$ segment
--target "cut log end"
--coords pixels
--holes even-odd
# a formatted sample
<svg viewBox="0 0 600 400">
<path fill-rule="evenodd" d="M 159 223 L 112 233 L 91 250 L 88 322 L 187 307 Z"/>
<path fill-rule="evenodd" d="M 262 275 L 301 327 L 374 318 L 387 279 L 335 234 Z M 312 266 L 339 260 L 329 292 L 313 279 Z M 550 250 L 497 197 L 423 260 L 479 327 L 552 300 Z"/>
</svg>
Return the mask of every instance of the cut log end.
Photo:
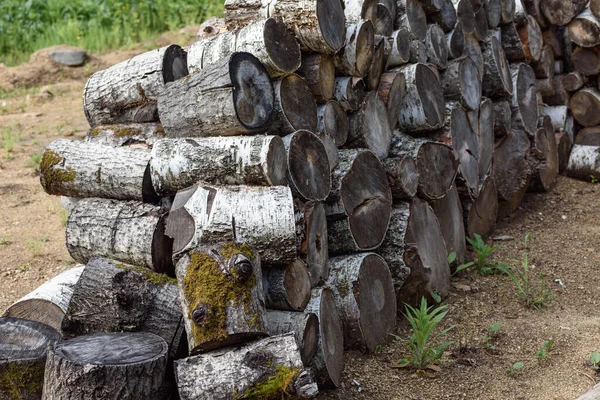
<svg viewBox="0 0 600 400">
<path fill-rule="evenodd" d="M 273 18 L 269 18 L 265 23 L 264 28 L 264 41 L 265 49 L 270 58 L 271 62 L 281 71 L 285 73 L 293 73 L 298 67 L 299 61 L 301 57 L 300 49 L 295 37 L 288 31 L 286 25 L 282 22 Z"/>
<path fill-rule="evenodd" d="M 345 18 L 342 0 L 317 0 L 317 17 L 323 40 L 326 42 L 332 53 L 334 53 L 340 50 L 344 44 L 345 38 Z"/>
<path fill-rule="evenodd" d="M 466 232 L 469 237 L 474 238 L 475 234 L 485 237 L 492 231 L 495 225 L 498 211 L 498 196 L 496 187 L 493 179 L 491 176 L 484 179 L 480 192 L 479 197 L 472 202 L 467 203 L 464 208 L 465 216 L 465 222 Z"/>
<path fill-rule="evenodd" d="M 162 71 L 164 84 L 172 82 L 189 75 L 187 60 L 187 52 L 178 45 L 170 45 L 166 50 L 163 59 L 163 67 Z"/>
<path fill-rule="evenodd" d="M 320 139 L 312 133 L 306 130 L 300 130 L 284 138 L 288 152 L 288 180 L 292 187 L 293 191 L 303 199 L 308 201 L 312 200 L 321 201 L 325 199 L 328 195 L 331 187 L 330 168 L 326 150 Z"/>
<path fill-rule="evenodd" d="M 286 268 L 283 283 L 285 289 L 288 297 L 288 301 L 294 310 L 303 310 L 310 299 L 311 287 L 310 277 L 307 270 L 306 265 L 302 262 L 298 261 L 287 265 Z"/>
<path fill-rule="evenodd" d="M 432 199 L 442 198 L 451 187 L 457 172 L 458 162 L 453 153 L 452 148 L 439 143 L 431 142 L 423 145 L 419 150 L 416 162 L 419 175 L 419 191 L 425 198 Z M 435 169 L 430 167 L 435 165 Z"/>
<path fill-rule="evenodd" d="M 299 130 L 307 130 L 312 132 L 316 131 L 317 125 L 317 108 L 314 97 L 304 80 L 296 74 L 292 74 L 275 83 L 275 90 L 276 102 L 274 119 L 271 130 L 276 131 L 272 133 L 282 135 Z"/>
</svg>

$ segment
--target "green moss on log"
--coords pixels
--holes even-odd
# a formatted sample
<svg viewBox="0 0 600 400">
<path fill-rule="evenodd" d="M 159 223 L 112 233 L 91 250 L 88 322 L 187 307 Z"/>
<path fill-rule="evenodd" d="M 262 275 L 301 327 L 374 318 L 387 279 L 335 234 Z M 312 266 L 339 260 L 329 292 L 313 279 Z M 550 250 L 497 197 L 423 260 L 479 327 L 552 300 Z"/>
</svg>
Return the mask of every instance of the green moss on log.
<svg viewBox="0 0 600 400">
<path fill-rule="evenodd" d="M 5 365 L 0 365 L 0 398 L 6 398 L 10 400 L 18 400 L 26 398 L 32 395 L 41 395 L 43 384 L 45 366 L 45 362 L 37 362 L 31 361 L 29 362 L 9 363 Z"/>
<path fill-rule="evenodd" d="M 254 384 L 247 389 L 242 396 L 234 397 L 237 399 L 262 400 L 269 400 L 282 399 L 287 393 L 288 389 L 299 372 L 299 368 L 291 368 L 283 365 L 279 365 L 272 370 L 272 373 L 266 374 L 261 381 Z"/>
<path fill-rule="evenodd" d="M 172 284 L 177 285 L 177 280 L 168 276 L 169 275 L 157 273 L 147 268 L 141 267 L 122 264 L 115 264 L 116 268 L 120 269 L 133 271 L 143 275 L 147 281 L 155 285 L 164 285 L 168 283 Z"/>
<path fill-rule="evenodd" d="M 52 194 L 66 182 L 71 182 L 75 180 L 76 176 L 76 171 L 71 167 L 59 166 L 63 162 L 64 158 L 52 150 L 49 149 L 44 152 L 40 165 L 40 170 L 42 185 L 48 193 Z"/>
</svg>

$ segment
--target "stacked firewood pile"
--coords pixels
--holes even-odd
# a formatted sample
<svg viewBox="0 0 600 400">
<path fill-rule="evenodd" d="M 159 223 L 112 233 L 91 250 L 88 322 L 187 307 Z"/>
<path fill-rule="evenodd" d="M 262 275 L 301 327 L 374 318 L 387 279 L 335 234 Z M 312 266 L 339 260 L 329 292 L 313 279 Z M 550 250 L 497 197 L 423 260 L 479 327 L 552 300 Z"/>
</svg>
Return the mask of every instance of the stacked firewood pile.
<svg viewBox="0 0 600 400">
<path fill-rule="evenodd" d="M 497 220 L 517 210 L 527 191 L 551 191 L 560 169 L 585 179 L 600 174 L 600 93 L 596 76 L 600 71 L 600 26 L 596 17 L 600 2 L 517 0 L 275 0 L 269 1 L 226 0 L 225 9 L 226 32 L 194 43 L 188 50 L 175 45 L 149 52 L 92 75 L 84 90 L 84 110 L 92 128 L 84 142 L 60 139 L 47 146 L 40 167 L 42 185 L 49 194 L 60 195 L 70 214 L 66 228 L 66 244 L 72 258 L 83 265 L 62 273 L 11 306 L 0 320 L 0 338 L 0 395 L 50 399 L 93 398 L 212 399 L 314 397 L 318 389 L 339 386 L 344 364 L 344 347 L 372 351 L 389 341 L 399 307 L 434 293 L 447 296 L 451 269 L 447 256 L 454 251 L 457 264 L 466 261 L 465 235 L 489 235 Z"/>
</svg>

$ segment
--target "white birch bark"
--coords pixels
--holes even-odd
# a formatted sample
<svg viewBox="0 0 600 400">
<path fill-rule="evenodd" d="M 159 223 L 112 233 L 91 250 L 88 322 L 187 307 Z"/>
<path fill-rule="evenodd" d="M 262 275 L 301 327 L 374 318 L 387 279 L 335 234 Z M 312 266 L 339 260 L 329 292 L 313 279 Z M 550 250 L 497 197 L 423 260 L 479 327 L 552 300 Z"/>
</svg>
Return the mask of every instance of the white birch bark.
<svg viewBox="0 0 600 400">
<path fill-rule="evenodd" d="M 341 51 L 336 54 L 334 61 L 338 75 L 365 77 L 369 71 L 373 58 L 375 37 L 374 36 L 374 28 L 371 21 L 359 21 L 361 22 L 349 25 L 346 30 L 345 46 Z"/>
<path fill-rule="evenodd" d="M 375 26 L 377 15 L 377 8 L 378 0 L 344 0 L 344 12 L 346 20 L 346 24 L 351 24 L 359 22 L 362 20 L 370 20 Z"/>
<path fill-rule="evenodd" d="M 575 144 L 572 149 L 567 168 L 567 175 L 579 179 L 587 181 L 592 180 L 592 176 L 595 180 L 600 180 L 600 147 L 594 146 L 579 145 Z"/>
<path fill-rule="evenodd" d="M 307 367 L 311 364 L 317 350 L 319 330 L 319 324 L 317 316 L 311 313 L 273 310 L 267 310 L 266 319 L 266 329 L 270 336 L 283 335 L 292 332 L 298 346 L 304 366 Z"/>
<path fill-rule="evenodd" d="M 409 61 L 410 57 L 410 33 L 406 29 L 402 28 L 401 29 L 394 31 L 391 36 L 391 47 L 389 51 L 389 55 L 387 61 L 387 68 L 398 66 L 405 64 Z"/>
<path fill-rule="evenodd" d="M 165 137 L 164 131 L 160 123 L 127 123 L 129 124 L 105 125 L 101 125 L 90 129 L 84 141 L 113 147 L 121 147 L 152 148 L 153 144 L 158 140 Z"/>
</svg>

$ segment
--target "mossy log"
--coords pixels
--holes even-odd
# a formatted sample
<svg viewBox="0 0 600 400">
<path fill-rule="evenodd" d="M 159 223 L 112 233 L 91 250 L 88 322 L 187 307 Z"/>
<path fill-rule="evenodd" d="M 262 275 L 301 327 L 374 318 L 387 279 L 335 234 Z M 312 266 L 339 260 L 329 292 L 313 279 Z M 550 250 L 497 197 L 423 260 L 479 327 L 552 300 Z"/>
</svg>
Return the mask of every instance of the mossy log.
<svg viewBox="0 0 600 400">
<path fill-rule="evenodd" d="M 408 155 L 397 157 L 391 157 L 385 160 L 383 164 L 387 175 L 392 195 L 394 201 L 410 199 L 416 195 L 418 188 L 419 178 L 419 174 L 416 163 L 412 156 Z"/>
<path fill-rule="evenodd" d="M 397 70 L 393 70 L 382 73 L 379 86 L 377 90 L 378 95 L 383 101 L 386 106 L 387 111 L 388 121 L 392 130 L 396 128 L 402 107 L 403 98 L 406 91 L 406 81 L 403 73 Z"/>
<path fill-rule="evenodd" d="M 540 119 L 537 132 L 531 142 L 532 146 L 529 159 L 532 173 L 529 185 L 529 191 L 546 192 L 550 191 L 556 186 L 559 167 L 558 148 L 555 137 L 555 131 L 550 117 L 544 114 Z"/>
<path fill-rule="evenodd" d="M 319 336 L 319 322 L 317 316 L 311 313 L 271 310 L 267 310 L 266 317 L 266 329 L 270 336 L 282 335 L 293 332 L 304 367 L 310 367 L 317 351 Z"/>
<path fill-rule="evenodd" d="M 302 53 L 301 64 L 296 73 L 303 78 L 306 84 L 312 93 L 317 103 L 321 104 L 333 99 L 334 94 L 335 76 L 335 66 L 333 56 L 328 54 L 314 53 Z"/>
<path fill-rule="evenodd" d="M 260 258 L 256 250 L 245 243 L 223 242 L 218 244 L 197 247 L 185 254 L 177 264 L 176 269 L 181 305 L 188 341 L 189 351 L 191 355 L 239 344 L 267 336 L 265 328 L 265 303 L 262 284 L 262 278 Z"/>
<path fill-rule="evenodd" d="M 427 22 L 426 15 L 419 0 L 397 0 L 397 6 L 398 10 L 396 15 L 395 26 L 396 29 L 404 28 L 408 30 L 414 37 L 420 41 L 424 41 L 427 33 Z"/>
<path fill-rule="evenodd" d="M 84 141 L 114 147 L 128 147 L 151 148 L 156 141 L 165 137 L 165 132 L 160 123 L 131 123 L 111 125 L 100 125 L 90 129 Z"/>
<path fill-rule="evenodd" d="M 41 398 L 44 379 L 44 373 L 48 348 L 56 345 L 61 340 L 60 335 L 54 328 L 39 322 L 3 316 L 0 320 L 0 398 L 13 400 L 37 400 Z"/>
<path fill-rule="evenodd" d="M 368 20 L 349 25 L 346 29 L 345 45 L 341 51 L 337 53 L 334 59 L 337 75 L 344 76 L 366 77 L 373 60 L 375 39 L 374 32 L 374 27 L 371 21 Z"/>
<path fill-rule="evenodd" d="M 403 28 L 392 32 L 390 39 L 385 45 L 389 45 L 389 49 L 387 49 L 386 54 L 388 54 L 386 67 L 389 68 L 399 66 L 409 62 L 410 56 L 410 47 L 411 35 L 409 31 Z"/>
<path fill-rule="evenodd" d="M 171 45 L 166 47 L 141 54 L 101 71 L 94 73 L 86 84 L 83 96 L 83 106 L 86 117 L 91 126 L 136 122 L 155 122 L 159 120 L 157 109 L 157 99 L 165 84 L 175 81 L 188 75 L 186 52 L 179 45 Z"/>
<path fill-rule="evenodd" d="M 310 277 L 310 282 L 311 286 L 315 286 L 321 281 L 327 278 L 329 272 L 328 255 L 328 245 L 327 222 L 324 206 L 322 202 L 307 202 L 305 203 L 295 198 L 294 203 L 296 230 L 296 235 L 297 251 L 300 258 L 305 261 Z"/>
<path fill-rule="evenodd" d="M 465 263 L 467 258 L 467 254 L 465 236 L 465 228 L 463 222 L 463 209 L 457 188 L 454 185 L 451 190 L 447 192 L 445 196 L 438 200 L 431 201 L 430 204 L 438 220 L 446 248 L 448 253 L 455 253 L 456 257 L 455 261 L 455 265 L 460 265 Z"/>
<path fill-rule="evenodd" d="M 525 63 L 511 65 L 511 71 L 514 90 L 511 98 L 512 128 L 525 131 L 528 135 L 532 136 L 536 133 L 538 118 L 538 110 L 535 74 L 532 68 Z"/>
<path fill-rule="evenodd" d="M 302 311 L 310 299 L 311 286 L 311 278 L 306 265 L 303 261 L 299 259 L 282 267 L 274 266 L 263 270 L 263 288 L 266 307 L 271 309 L 293 311 Z"/>
<path fill-rule="evenodd" d="M 509 65 L 501 43 L 495 37 L 491 37 L 489 41 L 482 42 L 481 47 L 484 63 L 484 71 L 482 89 L 483 95 L 494 100 L 509 98 L 513 94 L 514 88 Z"/>
<path fill-rule="evenodd" d="M 476 110 L 481 103 L 482 89 L 483 84 L 475 63 L 468 57 L 465 57 L 457 59 L 451 60 L 445 70 L 441 72 L 440 77 L 445 99 L 450 100 L 459 101 L 463 107 L 469 110 Z"/>
<path fill-rule="evenodd" d="M 377 348 L 389 342 L 396 326 L 396 299 L 392 277 L 385 261 L 379 255 L 372 253 L 362 253 L 354 255 L 335 257 L 330 260 L 331 266 L 331 273 L 325 285 L 333 290 L 337 308 L 344 325 L 344 346 L 348 348 L 365 349 L 370 352 L 375 352 Z"/>
<path fill-rule="evenodd" d="M 49 351 L 44 380 L 43 400 L 94 399 L 118 399 L 131 400 L 138 399 L 159 400 L 165 398 L 164 385 L 168 355 L 168 346 L 162 338 L 150 333 L 132 333 L 100 333 L 95 335 L 79 337 L 62 342 Z"/>
<path fill-rule="evenodd" d="M 105 257 L 126 263 L 152 269 L 156 272 L 169 274 L 173 276 L 174 271 L 171 256 L 172 241 L 165 236 L 165 217 L 160 208 L 135 201 L 123 202 L 106 199 L 90 198 L 79 201 L 68 217 L 66 227 L 66 245 L 71 257 L 78 262 L 85 264 L 94 256 Z"/>
<path fill-rule="evenodd" d="M 291 74 L 277 81 L 273 82 L 274 94 L 274 109 L 271 124 L 269 127 L 270 134 L 284 136 L 292 133 L 298 130 L 307 130 L 311 132 L 315 132 L 317 125 L 317 108 L 315 100 L 310 89 L 305 82 L 299 75 Z"/>
<path fill-rule="evenodd" d="M 57 330 L 60 330 L 62 321 L 69 306 L 75 285 L 79 279 L 84 269 L 84 265 L 79 265 L 59 274 L 28 294 L 18 300 L 5 310 L 3 316 L 18 318 L 39 322 L 50 326 Z"/>
<path fill-rule="evenodd" d="M 457 23 L 457 16 L 455 7 L 452 0 L 444 0 L 442 6 L 438 11 L 432 12 L 428 12 L 428 22 L 435 23 L 437 24 L 447 33 L 453 30 Z"/>
<path fill-rule="evenodd" d="M 325 134 L 331 138 L 337 147 L 343 146 L 347 142 L 349 127 L 348 118 L 344 109 L 338 101 L 334 100 L 330 100 L 325 104 L 318 106 L 317 111 L 317 129 L 315 133 L 321 135 Z"/>
<path fill-rule="evenodd" d="M 376 91 L 368 93 L 363 103 L 360 108 L 349 116 L 349 132 L 345 147 L 352 148 L 369 149 L 374 153 L 382 160 L 387 158 L 389 150 L 392 132 L 388 118 L 387 107 Z"/>
<path fill-rule="evenodd" d="M 243 399 L 279 399 L 286 394 L 299 398 L 311 398 L 317 395 L 318 389 L 310 374 L 304 368 L 293 333 L 270 337 L 238 347 L 223 349 L 175 361 L 176 374 L 181 400 L 218 400 Z"/>
<path fill-rule="evenodd" d="M 475 199 L 462 198 L 462 204 L 464 216 L 464 220 L 465 232 L 468 237 L 474 238 L 474 235 L 477 234 L 485 238 L 491 233 L 496 223 L 498 208 L 498 193 L 492 176 L 486 176 L 482 181 L 479 198 Z"/>
<path fill-rule="evenodd" d="M 346 111 L 354 111 L 358 109 L 362 103 L 366 95 L 366 88 L 363 79 L 356 77 L 337 77 L 335 80 L 334 97 Z"/>
<path fill-rule="evenodd" d="M 566 172 L 568 176 L 585 181 L 591 181 L 592 179 L 600 180 L 600 146 L 591 146 L 574 144 L 572 148 Z"/>
</svg>

